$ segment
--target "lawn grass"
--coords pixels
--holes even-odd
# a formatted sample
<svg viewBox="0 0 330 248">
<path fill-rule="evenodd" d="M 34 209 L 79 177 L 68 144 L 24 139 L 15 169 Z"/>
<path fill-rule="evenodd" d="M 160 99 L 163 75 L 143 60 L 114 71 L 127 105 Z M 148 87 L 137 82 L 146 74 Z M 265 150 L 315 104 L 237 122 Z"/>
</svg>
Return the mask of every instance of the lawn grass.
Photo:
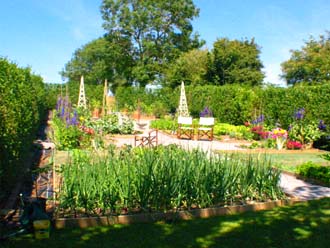
<svg viewBox="0 0 330 248">
<path fill-rule="evenodd" d="M 285 171 L 287 171 L 295 173 L 296 171 L 296 167 L 300 165 L 309 161 L 310 161 L 317 164 L 324 165 L 329 165 L 329 162 L 320 157 L 321 152 L 315 152 L 307 153 L 301 152 L 303 153 L 270 153 L 267 155 L 271 160 L 273 162 L 274 166 L 279 168 Z"/>
<path fill-rule="evenodd" d="M 295 247 L 329 247 L 330 233 L 330 198 L 301 203 L 291 206 L 282 207 L 267 211 L 251 212 L 240 214 L 223 216 L 206 219 L 198 219 L 187 221 L 178 221 L 171 223 L 162 223 L 162 222 L 147 224 L 120 225 L 83 229 L 66 229 L 53 231 L 50 238 L 45 240 L 36 240 L 30 235 L 25 236 L 0 244 L 3 247 L 31 247 L 35 248 L 40 247 L 45 247 L 49 248 L 58 247 L 87 247 L 91 248 L 96 247 L 151 247 L 155 248 L 160 247 L 251 247 L 284 247 L 288 248 Z"/>
<path fill-rule="evenodd" d="M 252 156 L 265 157 L 271 161 L 274 166 L 283 170 L 295 173 L 296 171 L 296 167 L 306 162 L 310 161 L 317 164 L 330 166 L 330 162 L 320 157 L 320 155 L 326 153 L 325 151 L 317 150 L 316 149 L 310 150 L 305 150 L 293 151 L 283 150 L 281 151 L 264 149 L 262 150 L 238 150 L 234 152 L 237 156 L 239 156 L 243 158 L 247 158 L 248 156 Z M 219 153 L 234 153 L 231 151 L 222 151 Z"/>
</svg>

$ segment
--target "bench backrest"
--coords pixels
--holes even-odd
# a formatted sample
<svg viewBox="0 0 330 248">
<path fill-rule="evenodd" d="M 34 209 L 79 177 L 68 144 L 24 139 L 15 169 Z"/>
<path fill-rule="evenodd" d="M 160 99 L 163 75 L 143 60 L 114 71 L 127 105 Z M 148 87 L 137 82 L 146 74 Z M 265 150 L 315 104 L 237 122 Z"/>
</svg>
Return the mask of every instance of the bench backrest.
<svg viewBox="0 0 330 248">
<path fill-rule="evenodd" d="M 188 125 L 192 125 L 192 117 L 185 117 L 179 116 L 178 119 L 178 124 Z"/>
<path fill-rule="evenodd" d="M 213 126 L 214 124 L 214 118 L 212 117 L 200 117 L 199 121 L 199 125 L 204 126 Z"/>
</svg>

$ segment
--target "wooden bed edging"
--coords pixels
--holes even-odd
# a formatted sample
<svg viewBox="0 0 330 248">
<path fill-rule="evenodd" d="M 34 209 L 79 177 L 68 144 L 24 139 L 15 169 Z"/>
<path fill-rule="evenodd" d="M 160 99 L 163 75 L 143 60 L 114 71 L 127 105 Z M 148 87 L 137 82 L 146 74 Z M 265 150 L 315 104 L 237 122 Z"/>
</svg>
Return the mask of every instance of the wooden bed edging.
<svg viewBox="0 0 330 248">
<path fill-rule="evenodd" d="M 97 217 L 68 218 L 59 218 L 54 220 L 54 226 L 56 229 L 60 229 L 68 227 L 76 227 L 83 228 L 99 226 L 106 226 L 116 224 L 150 223 L 163 220 L 174 220 L 172 219 L 188 220 L 196 218 L 207 218 L 211 217 L 224 215 L 241 213 L 249 211 L 269 210 L 275 207 L 285 206 L 288 205 L 292 205 L 298 202 L 302 202 L 298 199 L 293 199 L 289 200 L 280 200 L 268 202 L 245 205 L 223 207 L 219 207 L 200 209 L 182 211 L 165 213 L 146 213 L 130 215 L 107 216 Z"/>
</svg>

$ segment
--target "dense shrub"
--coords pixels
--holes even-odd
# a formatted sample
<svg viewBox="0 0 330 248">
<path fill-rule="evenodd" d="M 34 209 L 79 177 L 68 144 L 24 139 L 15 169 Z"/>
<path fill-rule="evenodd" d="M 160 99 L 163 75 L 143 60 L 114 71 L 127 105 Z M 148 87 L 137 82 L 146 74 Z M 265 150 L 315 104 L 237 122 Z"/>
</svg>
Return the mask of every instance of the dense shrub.
<svg viewBox="0 0 330 248">
<path fill-rule="evenodd" d="M 171 89 L 167 88 L 160 89 L 152 91 L 149 91 L 142 88 L 130 87 L 118 87 L 116 91 L 116 97 L 117 105 L 119 110 L 126 109 L 130 111 L 136 110 L 140 107 L 141 112 L 145 114 L 152 114 L 158 117 L 161 117 L 170 112 L 175 112 L 177 105 L 179 101 L 179 94 L 177 90 L 173 92 Z"/>
<path fill-rule="evenodd" d="M 151 121 L 150 126 L 152 128 L 160 130 L 166 130 L 175 131 L 177 128 L 177 121 L 173 120 L 163 119 L 159 119 Z"/>
<path fill-rule="evenodd" d="M 241 139 L 252 140 L 253 138 L 253 134 L 250 130 L 250 128 L 243 125 L 237 126 L 225 123 L 217 123 L 214 127 L 214 135 L 228 135 L 233 138 Z"/>
<path fill-rule="evenodd" d="M 212 110 L 214 117 L 216 117 L 219 122 L 228 123 L 235 125 L 240 125 L 244 123 L 244 122 L 253 118 L 254 109 L 258 108 L 256 100 L 257 97 L 256 92 L 258 91 L 253 88 L 246 87 L 242 87 L 238 85 L 226 85 L 224 86 L 200 86 L 192 88 L 193 87 L 186 87 L 186 93 L 188 101 L 188 106 L 191 113 L 194 117 L 198 117 L 200 112 L 207 106 Z"/>
<path fill-rule="evenodd" d="M 41 77 L 36 75 L 32 74 L 30 68 L 20 68 L 15 64 L 10 62 L 6 59 L 0 57 L 0 152 L 1 156 L 0 163 L 0 197 L 7 193 L 11 187 L 15 184 L 17 178 L 17 174 L 22 173 L 23 167 L 23 160 L 31 147 L 32 141 L 35 137 L 37 129 L 46 112 L 45 109 L 47 105 L 46 101 L 44 85 Z"/>
<path fill-rule="evenodd" d="M 304 177 L 312 179 L 315 179 L 321 182 L 328 184 L 330 184 L 330 167 L 328 166 L 323 166 L 316 164 L 312 162 L 307 162 L 297 167 L 297 170 L 298 174 Z"/>
</svg>

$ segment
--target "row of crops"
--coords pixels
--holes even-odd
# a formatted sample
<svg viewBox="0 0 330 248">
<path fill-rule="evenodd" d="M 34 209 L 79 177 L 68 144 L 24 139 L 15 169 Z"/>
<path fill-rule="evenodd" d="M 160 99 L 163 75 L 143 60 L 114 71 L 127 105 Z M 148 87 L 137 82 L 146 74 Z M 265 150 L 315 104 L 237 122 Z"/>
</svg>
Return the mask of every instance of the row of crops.
<svg viewBox="0 0 330 248">
<path fill-rule="evenodd" d="M 208 156 L 200 150 L 186 151 L 174 145 L 168 146 L 159 146 L 153 149 L 129 147 L 119 151 L 110 146 L 105 155 L 99 156 L 94 153 L 78 150 L 72 151 L 70 162 L 61 166 L 62 182 L 59 203 L 60 208 L 66 212 L 90 214 L 96 213 L 111 214 L 117 214 L 124 210 L 128 212 L 137 211 L 163 211 L 185 209 L 193 207 L 206 207 L 237 203 L 241 204 L 249 200 L 264 201 L 282 198 L 284 195 L 279 186 L 280 172 L 272 168 L 270 162 L 265 158 L 261 159 L 254 158 L 240 159 L 232 155 L 221 156 L 217 155 Z"/>
</svg>

